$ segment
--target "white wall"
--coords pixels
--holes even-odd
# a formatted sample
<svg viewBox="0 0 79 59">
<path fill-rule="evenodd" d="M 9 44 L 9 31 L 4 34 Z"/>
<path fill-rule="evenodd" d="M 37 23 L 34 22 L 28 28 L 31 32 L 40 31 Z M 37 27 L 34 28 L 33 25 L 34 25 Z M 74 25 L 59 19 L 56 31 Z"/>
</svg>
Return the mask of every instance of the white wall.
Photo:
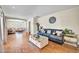
<svg viewBox="0 0 79 59">
<path fill-rule="evenodd" d="M 75 8 L 73 8 L 71 9 L 65 10 L 58 12 L 45 16 L 39 18 L 38 21 L 42 27 L 43 26 L 45 28 L 50 28 L 55 29 L 53 28 L 57 29 L 55 28 L 60 29 L 66 29 L 64 28 L 72 29 L 75 33 L 79 34 L 79 7 Z M 49 22 L 49 18 L 52 16 L 55 16 L 56 18 L 56 22 L 54 24 L 50 24 Z"/>
<path fill-rule="evenodd" d="M 27 21 L 27 32 L 29 32 L 29 29 L 31 33 L 31 34 L 35 34 L 37 32 L 37 28 L 36 24 L 37 22 L 37 18 L 33 18 L 35 17 L 31 18 Z M 30 21 L 30 25 L 29 24 Z M 29 27 L 30 26 L 30 30 Z"/>
<path fill-rule="evenodd" d="M 28 26 L 28 30 L 30 30 L 31 34 L 34 34 L 34 19 L 32 18 L 28 20 Z M 30 21 L 30 25 L 29 24 Z M 29 27 L 30 26 L 30 29 Z"/>
<path fill-rule="evenodd" d="M 27 21 L 27 26 L 26 24 L 27 30 L 28 33 L 29 31 L 29 21 Z"/>
<path fill-rule="evenodd" d="M 21 20 L 9 19 L 7 21 L 7 28 L 16 28 L 14 29 L 21 28 L 25 28 L 26 30 L 26 21 Z"/>
</svg>

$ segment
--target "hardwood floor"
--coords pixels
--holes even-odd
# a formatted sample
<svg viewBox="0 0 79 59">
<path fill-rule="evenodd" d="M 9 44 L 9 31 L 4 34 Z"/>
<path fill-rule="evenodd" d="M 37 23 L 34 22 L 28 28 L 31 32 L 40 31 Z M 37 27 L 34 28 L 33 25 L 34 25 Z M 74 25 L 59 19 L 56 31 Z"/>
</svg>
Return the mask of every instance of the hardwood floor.
<svg viewBox="0 0 79 59">
<path fill-rule="evenodd" d="M 56 43 L 49 41 L 49 44 L 45 47 L 41 49 L 40 49 L 30 42 L 28 40 L 29 34 L 24 32 L 25 33 L 20 33 L 18 32 L 15 34 L 8 35 L 8 40 L 6 44 L 4 44 L 4 52 L 7 53 L 27 53 L 25 52 L 30 53 L 61 53 L 59 52 L 64 53 L 74 52 L 75 53 L 79 52 L 79 49 L 72 46 L 66 44 L 60 45 Z"/>
</svg>

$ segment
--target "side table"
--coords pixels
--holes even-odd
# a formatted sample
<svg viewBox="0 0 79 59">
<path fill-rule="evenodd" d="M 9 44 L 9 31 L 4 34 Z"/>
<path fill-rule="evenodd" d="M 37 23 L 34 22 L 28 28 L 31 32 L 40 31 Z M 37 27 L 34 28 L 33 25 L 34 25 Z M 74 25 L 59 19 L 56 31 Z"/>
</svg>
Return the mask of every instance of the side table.
<svg viewBox="0 0 79 59">
<path fill-rule="evenodd" d="M 68 34 L 64 36 L 65 43 L 78 47 L 79 45 L 79 40 L 78 35 L 72 34 Z"/>
</svg>

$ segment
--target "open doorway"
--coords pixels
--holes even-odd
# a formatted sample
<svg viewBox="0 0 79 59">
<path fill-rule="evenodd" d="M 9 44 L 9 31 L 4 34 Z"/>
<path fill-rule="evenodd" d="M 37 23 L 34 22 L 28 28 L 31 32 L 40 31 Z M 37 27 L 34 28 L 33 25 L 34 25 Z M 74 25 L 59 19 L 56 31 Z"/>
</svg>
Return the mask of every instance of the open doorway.
<svg viewBox="0 0 79 59">
<path fill-rule="evenodd" d="M 13 19 L 9 19 L 8 18 L 7 23 L 8 34 L 13 34 L 17 32 L 23 32 L 27 30 L 26 23 L 26 21 L 25 20 Z"/>
</svg>

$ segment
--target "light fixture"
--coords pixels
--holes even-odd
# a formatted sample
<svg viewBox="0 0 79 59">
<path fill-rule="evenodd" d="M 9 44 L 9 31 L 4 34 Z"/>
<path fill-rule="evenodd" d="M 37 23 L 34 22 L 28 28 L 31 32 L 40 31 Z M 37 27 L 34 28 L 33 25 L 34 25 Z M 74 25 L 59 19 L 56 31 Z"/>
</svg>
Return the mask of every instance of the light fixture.
<svg viewBox="0 0 79 59">
<path fill-rule="evenodd" d="M 12 6 L 13 9 L 15 9 L 15 6 Z"/>
</svg>

